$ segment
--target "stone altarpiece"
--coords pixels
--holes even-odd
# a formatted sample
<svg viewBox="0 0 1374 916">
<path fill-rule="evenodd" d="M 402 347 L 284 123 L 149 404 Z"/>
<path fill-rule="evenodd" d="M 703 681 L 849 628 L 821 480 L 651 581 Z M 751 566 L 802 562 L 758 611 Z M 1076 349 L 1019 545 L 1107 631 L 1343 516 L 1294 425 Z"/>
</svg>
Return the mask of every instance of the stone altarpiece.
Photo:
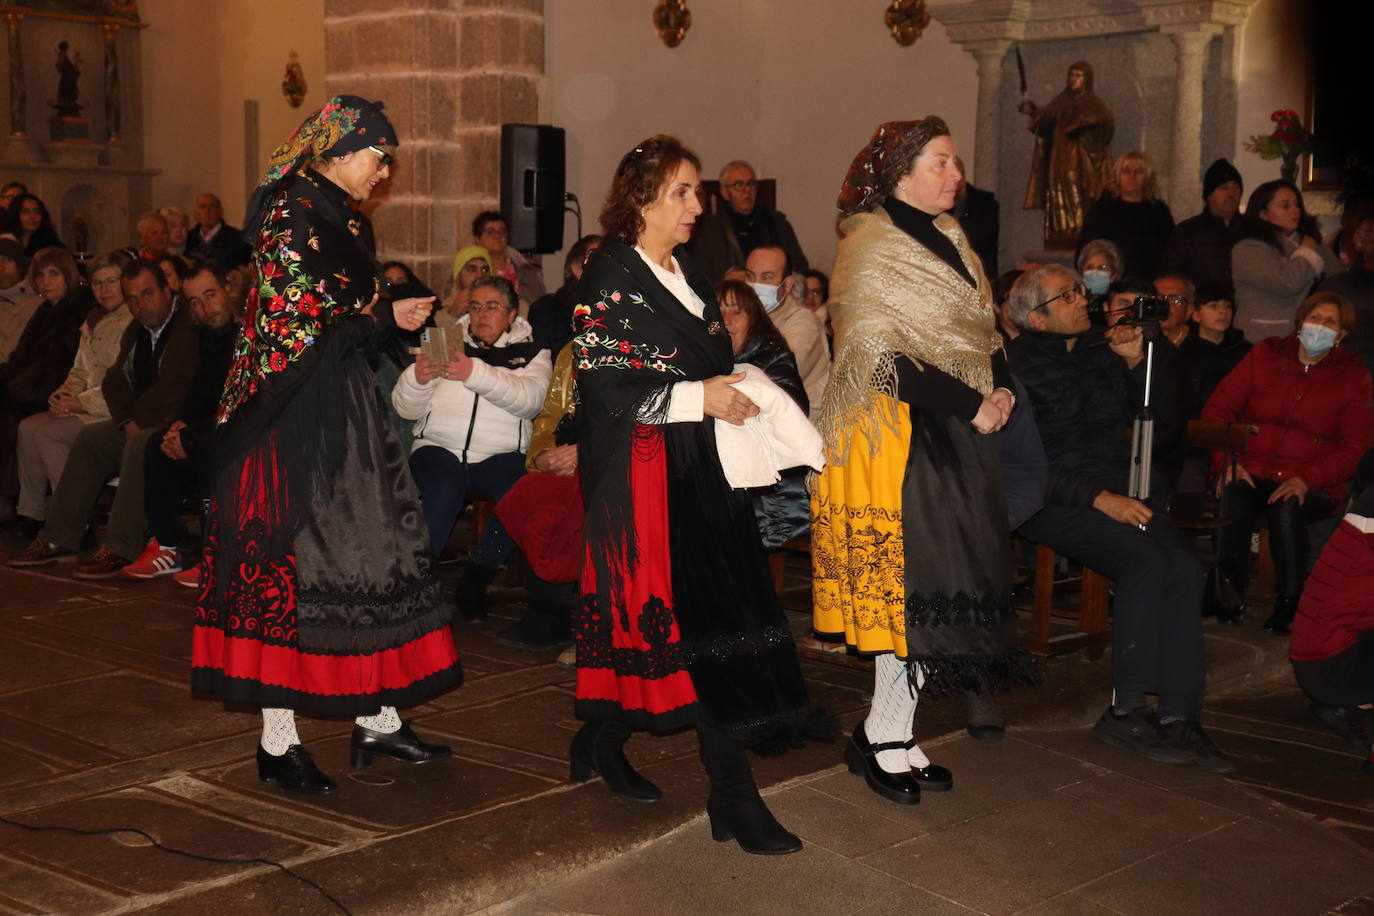
<svg viewBox="0 0 1374 916">
<path fill-rule="evenodd" d="M 977 134 L 961 140 L 974 148 L 974 185 L 994 191 L 1002 205 L 1001 263 L 1014 264 L 1029 256 L 1044 256 L 1043 211 L 1022 209 L 1034 145 L 1027 118 L 1015 110 L 1022 97 L 1013 48 L 1019 46 L 1027 76 L 1027 97 L 1043 104 L 1064 88 L 1064 75 L 1072 62 L 1086 59 L 1095 69 L 1094 91 L 1110 105 L 1116 116 L 1113 154 L 1141 148 L 1153 157 L 1162 195 L 1179 221 L 1201 210 L 1201 175 L 1207 164 L 1218 156 L 1235 157 L 1238 34 L 1254 0 L 930 0 L 930 10 L 952 40 L 974 56 L 978 66 Z"/>
<path fill-rule="evenodd" d="M 19 180 L 46 203 L 61 238 L 79 255 L 95 255 L 130 242 L 138 216 L 150 207 L 152 171 L 143 168 L 140 32 L 147 25 L 139 19 L 136 0 L 33 0 L 27 3 L 0 4 L 0 14 L 6 26 L 4 102 L 0 112 L 8 112 L 4 142 L 0 147 L 0 180 Z M 66 41 L 71 60 L 81 59 L 77 89 L 81 106 L 77 117 L 61 119 L 55 104 L 58 94 L 57 48 Z"/>
</svg>

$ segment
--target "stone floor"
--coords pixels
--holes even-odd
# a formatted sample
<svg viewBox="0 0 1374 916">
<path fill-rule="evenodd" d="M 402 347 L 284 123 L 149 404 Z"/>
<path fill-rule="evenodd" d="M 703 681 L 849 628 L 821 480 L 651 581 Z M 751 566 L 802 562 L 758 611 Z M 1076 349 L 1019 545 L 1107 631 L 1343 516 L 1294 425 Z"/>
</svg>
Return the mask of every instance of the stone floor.
<svg viewBox="0 0 1374 916">
<path fill-rule="evenodd" d="M 808 843 L 803 854 L 770 860 L 711 842 L 701 812 L 706 788 L 691 734 L 635 739 L 628 749 L 639 767 L 666 790 L 663 803 L 640 806 L 611 798 L 599 781 L 575 787 L 566 780 L 573 677 L 547 654 L 507 650 L 491 638 L 508 620 L 456 630 L 467 671 L 466 686 L 408 713 L 422 734 L 454 745 L 453 761 L 415 768 L 384 759 L 365 772 L 347 769 L 347 722 L 302 720 L 302 735 L 342 788 L 331 798 L 301 800 L 257 782 L 252 759 L 259 720 L 187 695 L 191 593 L 167 581 L 78 583 L 61 565 L 26 571 L 0 569 L 0 637 L 6 650 L 0 709 L 0 815 L 23 824 L 96 830 L 137 826 L 167 846 L 217 859 L 272 859 L 317 884 L 355 913 L 761 913 L 1374 913 L 1374 779 L 1315 721 L 1286 676 L 1282 643 L 1254 628 L 1208 624 L 1210 727 L 1241 768 L 1232 780 L 1138 761 L 1092 742 L 1084 730 L 1106 702 L 1106 661 L 1063 658 L 1046 666 L 1045 686 L 1012 694 L 1004 704 L 1014 731 L 1000 744 L 980 745 L 965 738 L 951 703 L 922 704 L 919 725 L 935 758 L 956 772 L 957 789 L 909 809 L 883 802 L 838 765 L 840 747 L 818 745 L 755 765 L 774 811 Z M 83 836 L 0 825 L 0 913 L 337 913 L 320 892 L 267 864 L 198 861 L 170 854 L 132 833 Z M 814 695 L 850 726 L 865 708 L 870 675 L 862 670 L 809 659 L 803 664 Z"/>
</svg>

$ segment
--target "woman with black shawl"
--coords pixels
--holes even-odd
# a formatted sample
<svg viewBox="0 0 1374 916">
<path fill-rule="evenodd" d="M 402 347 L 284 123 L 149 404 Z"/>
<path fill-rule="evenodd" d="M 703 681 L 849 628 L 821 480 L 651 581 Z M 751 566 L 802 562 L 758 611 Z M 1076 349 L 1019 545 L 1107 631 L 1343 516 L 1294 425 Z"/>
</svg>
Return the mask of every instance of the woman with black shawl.
<svg viewBox="0 0 1374 916">
<path fill-rule="evenodd" d="M 733 384 L 731 346 L 713 290 L 687 259 L 684 248 L 699 212 L 699 161 L 674 138 L 656 135 L 633 149 L 620 161 L 601 218 L 605 238 L 587 262 L 574 311 L 579 459 L 588 556 L 582 575 L 583 602 L 577 622 L 577 714 L 587 722 L 571 743 L 572 779 L 583 782 L 598 771 L 617 795 L 643 801 L 661 799 L 661 791 L 631 768 L 622 749 L 632 727 L 660 731 L 696 725 L 711 786 L 707 809 L 716 840 L 735 838 L 748 853 L 781 854 L 798 851 L 802 842 L 778 824 L 759 797 L 744 750 L 776 754 L 822 728 L 812 715 L 794 646 L 772 587 L 747 491 L 730 488 L 716 448 L 715 422 L 741 423 L 759 410 Z"/>
<path fill-rule="evenodd" d="M 257 757 L 259 778 L 295 792 L 329 792 L 337 786 L 315 766 L 296 733 L 293 713 L 357 717 L 351 744 L 353 766 L 367 767 L 376 753 L 415 763 L 451 756 L 449 748 L 421 742 L 395 709 L 425 701 L 460 683 L 461 671 L 432 563 L 417 491 L 368 366 L 368 356 L 397 329 L 418 329 L 430 312 L 432 297 L 383 300 L 380 276 L 349 200 L 365 200 L 386 177 L 397 138 L 379 103 L 338 95 L 306 120 L 277 151 L 250 204 L 244 232 L 252 242 L 256 282 L 220 404 L 217 472 L 193 639 L 192 688 L 234 706 L 261 707 L 265 726 Z"/>
<path fill-rule="evenodd" d="M 912 738 L 918 691 L 965 695 L 972 725 L 999 722 L 986 696 L 1008 682 L 1034 678 L 1034 664 L 1016 646 L 1016 617 L 1010 601 L 1010 544 L 997 432 L 1008 420 L 1015 404 L 988 280 L 958 223 L 949 214 L 961 175 L 946 122 L 932 115 L 922 120 L 883 123 L 855 158 L 838 197 L 841 232 L 828 307 L 835 331 L 836 355 L 817 425 L 827 444 L 827 466 L 812 488 L 812 547 L 815 630 L 875 658 L 873 709 L 850 738 L 845 761 L 877 794 L 901 804 L 916 804 L 922 790 L 952 789 L 952 774 L 929 760 Z"/>
</svg>

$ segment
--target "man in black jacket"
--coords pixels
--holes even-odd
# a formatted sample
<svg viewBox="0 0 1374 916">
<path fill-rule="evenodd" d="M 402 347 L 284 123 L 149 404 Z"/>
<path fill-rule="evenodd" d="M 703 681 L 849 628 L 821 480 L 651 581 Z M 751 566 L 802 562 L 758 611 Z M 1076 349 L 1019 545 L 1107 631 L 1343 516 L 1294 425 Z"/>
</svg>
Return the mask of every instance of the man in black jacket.
<svg viewBox="0 0 1374 916">
<path fill-rule="evenodd" d="M 1199 722 L 1206 675 L 1200 617 L 1204 572 L 1188 541 L 1169 523 L 1160 501 L 1143 502 L 1127 496 L 1131 454 L 1127 435 L 1142 394 L 1145 370 L 1141 329 L 1117 324 L 1106 335 L 1091 331 L 1082 285 L 1076 274 L 1058 265 L 1027 270 L 1011 288 L 1008 312 L 1025 331 L 1007 345 L 1009 366 L 1027 390 L 1050 467 L 1045 507 L 1020 526 L 1019 533 L 1097 570 L 1117 582 L 1113 621 L 1113 702 L 1092 729 L 1098 739 L 1161 763 L 1195 764 L 1214 772 L 1233 772 L 1234 764 L 1212 744 Z M 1148 712 L 1146 697 L 1150 692 L 1158 695 L 1158 717 Z"/>
<path fill-rule="evenodd" d="M 803 272 L 810 267 L 792 227 L 783 213 L 757 203 L 758 182 L 751 164 L 736 159 L 725 166 L 719 176 L 722 205 L 716 212 L 699 218 L 688 247 L 698 268 L 712 284 L 718 283 L 731 268 L 744 266 L 754 248 L 764 245 L 776 245 L 784 250 L 793 271 Z"/>
<path fill-rule="evenodd" d="M 140 557 L 120 571 L 124 577 L 143 579 L 172 574 L 176 583 L 195 588 L 199 583 L 199 571 L 194 562 L 187 563 L 187 554 L 194 552 L 194 541 L 181 518 L 181 504 L 186 498 L 207 493 L 212 462 L 211 440 L 219 401 L 233 356 L 235 341 L 240 327 L 239 318 L 248 285 L 242 269 L 232 279 L 214 262 L 207 261 L 194 264 L 182 290 L 196 323 L 198 361 L 176 421 L 150 435 L 145 452 L 145 480 L 158 482 L 145 488 L 144 506 L 151 538 Z"/>
<path fill-rule="evenodd" d="M 223 271 L 230 270 L 247 264 L 251 254 L 249 246 L 244 242 L 242 230 L 223 222 L 223 208 L 220 200 L 214 193 L 204 192 L 196 198 L 194 212 L 197 223 L 187 234 L 185 256 L 215 260 Z"/>
<path fill-rule="evenodd" d="M 1169 234 L 1161 261 L 1161 274 L 1181 274 L 1194 282 L 1199 302 L 1223 299 L 1235 301 L 1231 274 L 1231 249 L 1239 238 L 1237 216 L 1243 190 L 1242 176 L 1228 160 L 1221 158 L 1212 163 L 1204 173 L 1203 184 L 1204 211 L 1177 224 Z"/>
</svg>

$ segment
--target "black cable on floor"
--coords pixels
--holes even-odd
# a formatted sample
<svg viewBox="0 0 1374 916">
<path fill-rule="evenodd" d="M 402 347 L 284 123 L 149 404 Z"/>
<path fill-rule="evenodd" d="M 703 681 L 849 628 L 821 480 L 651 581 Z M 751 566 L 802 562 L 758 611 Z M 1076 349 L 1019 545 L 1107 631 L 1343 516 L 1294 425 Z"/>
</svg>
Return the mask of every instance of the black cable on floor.
<svg viewBox="0 0 1374 916">
<path fill-rule="evenodd" d="M 166 852 L 203 862 L 218 864 L 243 865 L 262 864 L 274 867 L 312 888 L 347 916 L 352 916 L 351 911 L 316 882 L 295 872 L 279 862 L 262 858 L 227 858 L 207 856 L 178 849 L 164 845 L 142 829 L 130 827 L 106 829 L 85 829 L 60 826 L 39 826 L 22 823 L 0 815 L 0 823 L 33 832 L 55 832 L 86 836 L 99 836 L 129 833 L 140 835 L 153 846 Z"/>
</svg>

